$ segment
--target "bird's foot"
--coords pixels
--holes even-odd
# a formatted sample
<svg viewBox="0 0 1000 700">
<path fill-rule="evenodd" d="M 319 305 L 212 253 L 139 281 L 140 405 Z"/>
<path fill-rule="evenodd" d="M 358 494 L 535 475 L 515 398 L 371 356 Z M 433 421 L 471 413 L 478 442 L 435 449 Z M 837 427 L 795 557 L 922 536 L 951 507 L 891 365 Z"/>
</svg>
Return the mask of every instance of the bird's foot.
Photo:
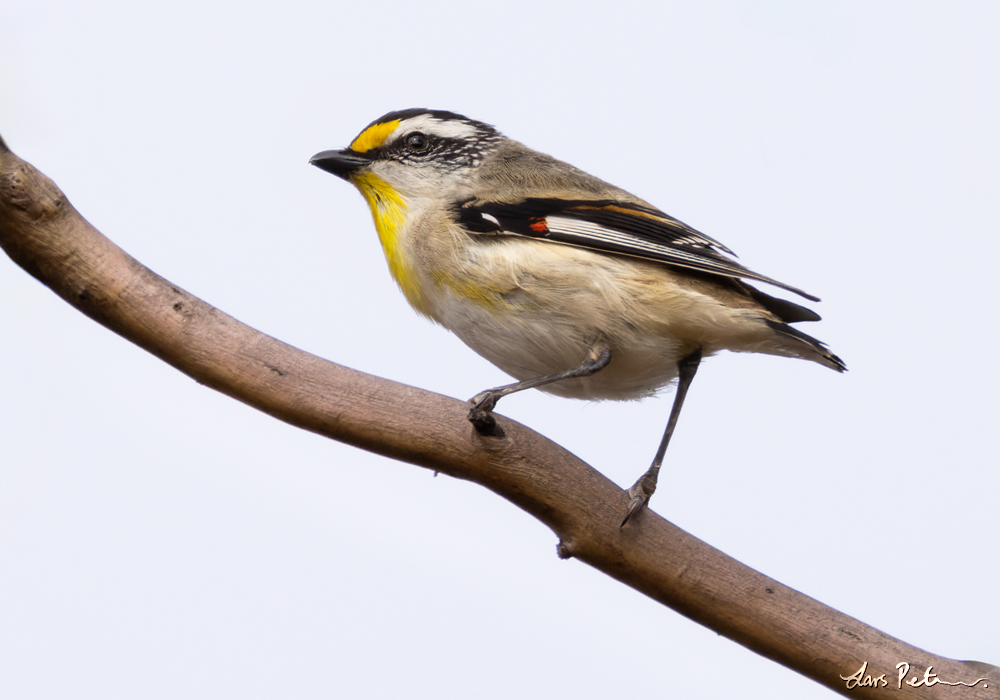
<svg viewBox="0 0 1000 700">
<path fill-rule="evenodd" d="M 657 465 L 652 467 L 638 479 L 636 483 L 628 490 L 628 494 L 630 501 L 624 518 L 621 523 L 620 527 L 624 527 L 627 522 L 637 513 L 644 508 L 655 491 L 657 483 L 659 469 Z"/>
<path fill-rule="evenodd" d="M 503 437 L 504 433 L 498 424 L 492 412 L 500 397 L 494 390 L 486 390 L 470 399 L 472 406 L 468 413 L 468 419 L 472 424 L 474 428 L 480 435 L 494 437 Z"/>
</svg>

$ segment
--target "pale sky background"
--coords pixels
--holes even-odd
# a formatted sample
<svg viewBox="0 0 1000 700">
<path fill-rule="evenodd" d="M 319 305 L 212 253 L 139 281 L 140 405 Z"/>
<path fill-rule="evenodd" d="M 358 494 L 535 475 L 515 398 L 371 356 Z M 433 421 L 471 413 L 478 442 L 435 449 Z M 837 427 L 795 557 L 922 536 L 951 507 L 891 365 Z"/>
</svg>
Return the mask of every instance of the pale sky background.
<svg viewBox="0 0 1000 700">
<path fill-rule="evenodd" d="M 652 506 L 687 531 L 770 576 L 920 648 L 1000 665 L 1000 471 L 997 460 L 1000 319 L 996 311 L 1000 216 L 1000 7 L 997 3 L 857 2 L 284 2 L 36 0 L 5 3 L 0 12 L 0 132 L 16 152 L 55 180 L 88 221 L 157 273 L 263 332 L 348 366 L 463 399 L 508 379 L 452 336 L 413 314 L 390 279 L 366 206 L 351 186 L 307 164 L 314 152 L 344 146 L 370 121 L 393 108 L 426 107 L 459 111 L 636 193 L 734 249 L 749 267 L 820 295 L 823 322 L 804 327 L 845 359 L 851 371 L 843 376 L 804 361 L 724 354 L 701 365 Z M 4 257 L 0 270 L 0 690 L 2 698 L 719 698 L 829 698 L 833 693 L 707 630 L 579 562 L 557 560 L 553 532 L 481 487 L 369 454 L 295 429 L 207 389 L 79 314 Z M 646 402 L 586 404 L 530 392 L 504 400 L 499 411 L 551 437 L 626 487 L 647 467 L 670 409 L 670 391 Z"/>
</svg>

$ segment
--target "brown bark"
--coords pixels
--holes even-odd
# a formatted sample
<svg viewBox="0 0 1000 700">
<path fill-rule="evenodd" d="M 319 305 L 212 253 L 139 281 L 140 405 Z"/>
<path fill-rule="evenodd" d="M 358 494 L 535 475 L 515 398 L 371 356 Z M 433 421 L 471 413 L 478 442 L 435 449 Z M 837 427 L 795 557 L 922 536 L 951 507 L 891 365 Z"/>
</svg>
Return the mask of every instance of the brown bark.
<svg viewBox="0 0 1000 700">
<path fill-rule="evenodd" d="M 519 424 L 498 416 L 505 438 L 480 437 L 466 420 L 466 403 L 352 370 L 316 357 L 255 331 L 153 273 L 114 245 L 83 219 L 53 182 L 10 152 L 0 139 L 0 244 L 13 260 L 83 313 L 202 383 L 291 424 L 370 451 L 479 483 L 509 500 L 551 527 L 559 538 L 558 555 L 578 558 L 709 628 L 836 691 L 852 697 L 960 698 L 969 700 L 1000 697 L 1000 668 L 982 663 L 951 660 L 920 650 L 832 609 L 745 566 L 646 510 L 623 529 L 618 526 L 629 499 L 615 484 L 559 446 Z M 845 679 L 866 665 L 857 680 L 875 684 L 856 686 Z M 897 664 L 910 664 L 900 685 Z M 946 684 L 982 680 L 973 687 Z"/>
</svg>

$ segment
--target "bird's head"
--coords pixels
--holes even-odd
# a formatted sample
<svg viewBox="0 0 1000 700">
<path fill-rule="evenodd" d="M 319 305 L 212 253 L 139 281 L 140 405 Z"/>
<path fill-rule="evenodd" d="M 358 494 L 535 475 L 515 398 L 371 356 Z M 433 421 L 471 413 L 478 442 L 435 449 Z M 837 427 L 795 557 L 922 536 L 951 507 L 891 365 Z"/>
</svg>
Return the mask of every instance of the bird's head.
<svg viewBox="0 0 1000 700">
<path fill-rule="evenodd" d="M 472 180 L 476 171 L 485 158 L 496 149 L 503 138 L 492 126 L 451 112 L 422 109 L 410 109 L 389 113 L 371 123 L 345 149 L 324 151 L 313 156 L 309 163 L 349 181 L 360 189 L 366 198 L 390 196 L 407 200 L 420 197 L 440 198 L 443 191 L 460 190 Z"/>
</svg>

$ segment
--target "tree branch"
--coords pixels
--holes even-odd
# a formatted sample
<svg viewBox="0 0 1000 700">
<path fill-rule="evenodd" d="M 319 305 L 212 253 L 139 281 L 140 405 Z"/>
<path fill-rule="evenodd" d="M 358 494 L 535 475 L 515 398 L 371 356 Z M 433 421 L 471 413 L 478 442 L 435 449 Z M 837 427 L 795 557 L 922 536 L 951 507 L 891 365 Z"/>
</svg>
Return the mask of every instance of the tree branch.
<svg viewBox="0 0 1000 700">
<path fill-rule="evenodd" d="M 483 438 L 466 421 L 467 403 L 352 370 L 313 356 L 254 330 L 149 271 L 93 228 L 72 206 L 53 182 L 13 154 L 0 138 L 0 245 L 15 262 L 83 313 L 200 382 L 286 422 L 348 444 L 484 485 L 547 524 L 559 536 L 559 556 L 578 558 L 695 621 L 842 694 L 860 698 L 893 697 L 979 699 L 1000 697 L 1000 668 L 983 663 L 954 661 L 912 647 L 760 574 L 684 532 L 652 512 L 644 512 L 624 529 L 617 527 L 629 499 L 619 487 L 562 448 L 525 427 L 498 415 L 505 438 Z M 856 680 L 874 682 L 874 687 L 844 680 L 866 665 Z M 910 664 L 906 678 L 900 684 L 896 664 Z M 939 681 L 971 683 L 984 678 L 973 687 L 947 685 Z"/>
</svg>

